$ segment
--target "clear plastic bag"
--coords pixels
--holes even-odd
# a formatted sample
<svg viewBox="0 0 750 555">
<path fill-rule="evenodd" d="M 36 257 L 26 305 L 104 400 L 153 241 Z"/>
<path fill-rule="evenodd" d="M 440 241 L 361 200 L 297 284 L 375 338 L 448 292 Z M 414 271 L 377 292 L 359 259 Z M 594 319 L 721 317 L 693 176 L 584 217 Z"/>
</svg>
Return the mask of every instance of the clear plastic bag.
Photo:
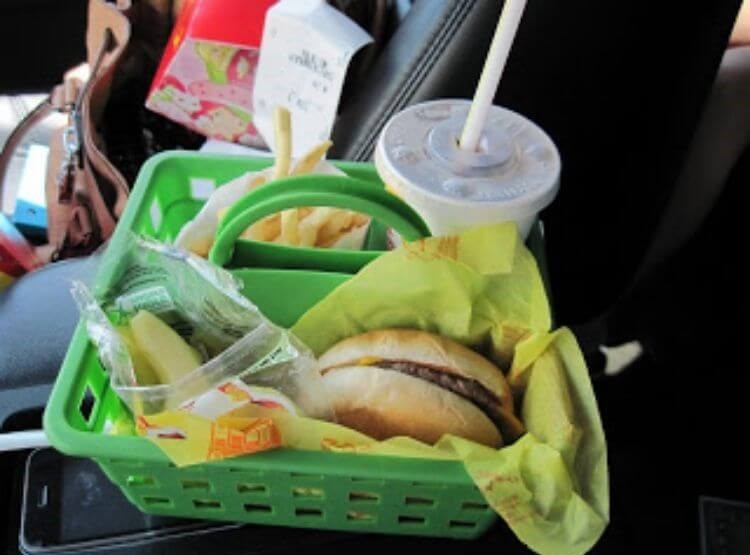
<svg viewBox="0 0 750 555">
<path fill-rule="evenodd" d="M 110 286 L 93 294 L 82 282 L 73 282 L 72 291 L 92 342 L 96 345 L 101 362 L 109 374 L 112 387 L 135 414 L 149 415 L 195 404 L 196 399 L 224 383 L 237 380 L 254 391 L 270 392 L 295 413 L 331 421 L 333 414 L 312 353 L 286 330 L 273 324 L 240 292 L 242 284 L 226 271 L 197 256 L 177 248 L 131 234 Z M 147 310 L 166 323 L 202 355 L 204 364 L 172 383 L 150 386 L 138 385 L 134 364 L 125 342 L 115 327 L 127 323 L 140 310 Z"/>
</svg>

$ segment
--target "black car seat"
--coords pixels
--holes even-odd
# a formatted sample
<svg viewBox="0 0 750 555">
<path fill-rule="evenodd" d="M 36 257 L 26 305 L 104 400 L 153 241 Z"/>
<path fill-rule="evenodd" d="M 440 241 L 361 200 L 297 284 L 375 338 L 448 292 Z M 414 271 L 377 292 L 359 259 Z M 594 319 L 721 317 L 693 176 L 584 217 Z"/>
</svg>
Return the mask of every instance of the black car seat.
<svg viewBox="0 0 750 555">
<path fill-rule="evenodd" d="M 657 3 L 575 0 L 568 2 L 536 0 L 529 3 L 496 101 L 528 116 L 544 128 L 558 144 L 563 158 L 562 188 L 557 200 L 544 216 L 554 304 L 558 323 L 586 324 L 605 312 L 629 285 L 650 242 L 683 163 L 687 148 L 726 44 L 740 1 L 686 3 L 672 0 Z M 344 103 L 334 131 L 335 158 L 369 160 L 379 132 L 388 117 L 409 104 L 437 97 L 471 97 L 503 2 L 493 0 L 416 0 L 383 48 L 366 77 L 359 80 Z M 53 382 L 72 329 L 48 324 L 59 314 L 70 314 L 73 305 L 66 291 L 71 274 L 91 272 L 89 265 L 76 263 L 51 267 L 21 280 L 0 301 L 0 377 L 0 386 L 9 389 L 24 386 L 23 373 L 35 367 L 35 381 Z M 42 296 L 35 292 L 40 290 L 57 293 Z M 590 333 L 594 345 L 602 338 Z"/>
</svg>

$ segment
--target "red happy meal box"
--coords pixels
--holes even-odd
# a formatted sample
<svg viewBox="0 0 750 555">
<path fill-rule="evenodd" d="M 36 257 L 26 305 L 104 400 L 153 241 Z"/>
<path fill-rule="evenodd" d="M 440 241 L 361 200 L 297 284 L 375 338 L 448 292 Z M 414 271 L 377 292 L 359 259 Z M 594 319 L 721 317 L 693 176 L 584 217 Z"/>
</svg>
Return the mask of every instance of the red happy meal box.
<svg viewBox="0 0 750 555">
<path fill-rule="evenodd" d="M 264 146 L 263 141 L 252 122 L 253 86 L 266 12 L 277 0 L 187 0 L 174 28 L 151 86 L 146 104 L 148 108 L 208 137 L 237 142 L 251 146 Z"/>
</svg>

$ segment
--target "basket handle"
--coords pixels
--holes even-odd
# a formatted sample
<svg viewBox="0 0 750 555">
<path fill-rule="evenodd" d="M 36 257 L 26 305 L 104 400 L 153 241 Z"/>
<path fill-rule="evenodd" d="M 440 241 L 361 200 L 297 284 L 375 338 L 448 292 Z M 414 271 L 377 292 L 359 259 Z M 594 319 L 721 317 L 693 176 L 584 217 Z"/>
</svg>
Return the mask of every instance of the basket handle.
<svg viewBox="0 0 750 555">
<path fill-rule="evenodd" d="M 346 176 L 334 175 L 306 175 L 275 180 L 249 193 L 229 209 L 219 225 L 213 246 L 209 254 L 209 260 L 222 267 L 232 258 L 236 241 L 249 226 L 265 217 L 287 209 L 311 206 L 325 206 L 351 210 L 370 216 L 395 230 L 407 242 L 430 236 L 429 228 L 415 211 L 397 197 L 365 181 Z"/>
</svg>

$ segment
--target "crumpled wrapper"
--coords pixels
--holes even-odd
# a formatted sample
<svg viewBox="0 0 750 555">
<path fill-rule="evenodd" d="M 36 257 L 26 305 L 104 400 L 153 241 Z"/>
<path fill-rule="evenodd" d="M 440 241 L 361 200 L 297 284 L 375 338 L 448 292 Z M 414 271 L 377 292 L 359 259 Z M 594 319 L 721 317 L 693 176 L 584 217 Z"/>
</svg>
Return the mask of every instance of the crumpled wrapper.
<svg viewBox="0 0 750 555">
<path fill-rule="evenodd" d="M 550 333 L 551 316 L 543 282 L 533 255 L 527 250 L 512 223 L 475 228 L 458 236 L 433 238 L 411 243 L 377 259 L 307 312 L 291 330 L 319 356 L 341 339 L 371 330 L 396 327 L 419 329 L 440 334 L 489 354 L 507 373 L 508 380 L 515 394 L 517 412 L 528 431 L 517 442 L 497 450 L 448 435 L 432 448 L 404 438 L 356 446 L 349 449 L 376 454 L 459 458 L 487 501 L 524 543 L 542 555 L 578 555 L 589 550 L 602 534 L 609 518 L 609 493 L 605 438 L 586 365 L 574 336 L 565 328 Z"/>
</svg>

